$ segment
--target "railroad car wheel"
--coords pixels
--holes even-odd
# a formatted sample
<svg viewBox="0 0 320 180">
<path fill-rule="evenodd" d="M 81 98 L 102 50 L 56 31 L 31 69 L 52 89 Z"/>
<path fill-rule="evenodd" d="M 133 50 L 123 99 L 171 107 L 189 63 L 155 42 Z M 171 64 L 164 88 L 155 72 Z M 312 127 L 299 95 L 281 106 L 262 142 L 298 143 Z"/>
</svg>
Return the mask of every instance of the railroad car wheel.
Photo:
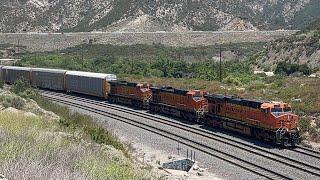
<svg viewBox="0 0 320 180">
<path fill-rule="evenodd" d="M 150 105 L 149 108 L 150 111 L 154 112 L 154 106 L 152 105 Z"/>
<path fill-rule="evenodd" d="M 252 135 L 253 133 L 253 135 L 256 139 L 263 140 L 263 137 L 260 130 L 256 129 L 254 129 Z"/>
<path fill-rule="evenodd" d="M 194 117 L 193 118 L 192 114 L 186 112 L 182 112 L 180 113 L 182 118 L 188 121 L 192 121 L 190 122 L 195 121 L 196 121 Z"/>
<path fill-rule="evenodd" d="M 111 97 L 109 97 L 109 102 L 112 103 L 116 103 L 116 102 L 115 98 Z"/>
</svg>

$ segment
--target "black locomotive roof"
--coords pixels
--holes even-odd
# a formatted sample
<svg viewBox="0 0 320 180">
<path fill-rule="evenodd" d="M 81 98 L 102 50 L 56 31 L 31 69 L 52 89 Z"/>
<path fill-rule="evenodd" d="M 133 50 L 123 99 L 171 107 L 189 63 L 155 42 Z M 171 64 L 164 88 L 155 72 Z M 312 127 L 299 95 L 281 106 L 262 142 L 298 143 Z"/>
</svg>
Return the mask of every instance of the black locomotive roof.
<svg viewBox="0 0 320 180">
<path fill-rule="evenodd" d="M 233 98 L 232 96 L 227 96 L 219 94 L 208 94 L 210 95 L 205 95 L 205 96 L 209 101 L 212 100 L 220 102 L 227 101 Z"/>
<path fill-rule="evenodd" d="M 255 108 L 260 108 L 264 101 L 256 100 L 252 99 L 245 99 L 239 98 L 232 96 L 228 96 L 217 94 L 210 94 L 212 95 L 207 95 L 205 96 L 209 101 L 224 102 L 240 105 Z"/>
<path fill-rule="evenodd" d="M 164 92 L 176 94 L 183 95 L 185 95 L 190 91 L 182 89 L 178 89 L 171 87 L 151 87 L 151 90 L 154 92 Z"/>
<path fill-rule="evenodd" d="M 182 95 L 186 95 L 189 91 L 188 90 L 180 89 L 174 89 L 174 93 Z"/>
<path fill-rule="evenodd" d="M 117 80 L 119 81 L 114 81 L 108 82 L 112 85 L 120 85 L 132 87 L 136 87 L 137 85 L 137 83 L 134 83 L 125 81 Z"/>
</svg>

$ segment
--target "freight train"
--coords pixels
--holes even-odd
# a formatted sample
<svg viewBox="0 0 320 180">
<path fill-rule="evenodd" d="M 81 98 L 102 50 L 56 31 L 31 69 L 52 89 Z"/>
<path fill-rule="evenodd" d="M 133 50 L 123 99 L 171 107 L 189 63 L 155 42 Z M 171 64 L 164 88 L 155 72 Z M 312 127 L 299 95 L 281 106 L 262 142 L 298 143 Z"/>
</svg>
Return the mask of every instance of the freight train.
<svg viewBox="0 0 320 180">
<path fill-rule="evenodd" d="M 164 114 L 184 119 L 190 121 L 207 124 L 216 127 L 234 131 L 254 137 L 263 140 L 271 141 L 277 144 L 294 146 L 299 143 L 300 139 L 298 125 L 299 117 L 293 113 L 290 105 L 286 103 L 244 99 L 231 96 L 213 94 L 209 94 L 203 90 L 186 90 L 169 87 L 162 87 L 152 86 L 147 83 L 132 83 L 124 81 L 118 81 L 116 75 L 108 74 L 73 71 L 51 69 L 4 66 L 0 68 L 2 78 L 5 83 L 13 84 L 17 79 L 24 79 L 30 82 L 32 86 L 39 88 L 79 93 L 104 98 L 110 102 L 150 110 L 151 112 Z"/>
</svg>

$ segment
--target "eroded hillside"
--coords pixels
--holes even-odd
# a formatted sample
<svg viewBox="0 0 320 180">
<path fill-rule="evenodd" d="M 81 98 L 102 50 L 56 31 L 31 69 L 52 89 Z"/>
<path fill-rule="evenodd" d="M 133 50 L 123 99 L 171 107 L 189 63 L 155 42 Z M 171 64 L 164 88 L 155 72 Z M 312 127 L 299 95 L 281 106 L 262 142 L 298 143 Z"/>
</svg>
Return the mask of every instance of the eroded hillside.
<svg viewBox="0 0 320 180">
<path fill-rule="evenodd" d="M 91 31 L 95 30 L 112 31 L 180 31 L 198 30 L 202 31 L 225 30 L 262 30 L 285 29 L 299 29 L 316 17 L 320 15 L 320 4 L 318 0 L 244 0 L 239 1 L 213 0 L 209 1 L 189 0 L 180 0 L 176 1 L 164 0 L 93 0 L 89 1 L 79 0 L 5 0 L 0 2 L 0 32 L 47 31 Z"/>
<path fill-rule="evenodd" d="M 306 29 L 291 36 L 286 38 L 282 38 L 268 43 L 264 48 L 264 50 L 256 55 L 257 61 L 258 68 L 270 70 L 270 67 L 273 71 L 279 62 L 283 62 L 284 61 L 297 64 L 305 64 L 312 68 L 320 68 L 320 19 L 310 24 Z"/>
</svg>

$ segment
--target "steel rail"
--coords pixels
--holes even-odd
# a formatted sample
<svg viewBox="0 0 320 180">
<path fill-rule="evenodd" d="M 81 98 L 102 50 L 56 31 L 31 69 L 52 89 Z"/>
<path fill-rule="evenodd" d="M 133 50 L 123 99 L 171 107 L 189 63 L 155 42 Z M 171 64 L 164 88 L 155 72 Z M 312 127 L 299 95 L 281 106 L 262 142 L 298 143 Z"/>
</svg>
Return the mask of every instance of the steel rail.
<svg viewBox="0 0 320 180">
<path fill-rule="evenodd" d="M 63 94 L 59 93 L 60 94 L 53 92 L 48 93 L 54 94 L 60 97 L 65 97 L 70 98 L 74 100 L 84 101 L 88 103 L 92 103 L 102 105 L 107 108 L 115 110 L 133 115 L 144 118 L 154 121 L 160 122 L 167 125 L 182 129 L 207 138 L 227 144 L 231 146 L 235 147 L 271 160 L 284 164 L 293 168 L 298 169 L 304 172 L 307 172 L 316 176 L 320 177 L 320 168 L 316 166 L 311 165 L 286 156 L 281 155 L 264 149 L 260 147 L 255 146 L 242 142 L 220 135 L 215 134 L 211 132 L 205 131 L 201 129 L 177 122 L 173 122 L 169 120 L 163 118 L 157 117 L 151 116 L 153 115 L 147 113 L 137 112 L 131 109 L 124 109 L 113 105 L 102 103 L 100 101 L 92 100 L 80 97 Z"/>
<path fill-rule="evenodd" d="M 202 152 L 217 158 L 228 162 L 232 164 L 242 168 L 256 174 L 269 179 L 291 179 L 286 176 L 266 168 L 240 158 L 222 151 L 201 143 L 176 134 L 163 129 L 158 128 L 131 118 L 124 117 L 117 114 L 111 113 L 98 108 L 92 106 L 98 106 L 85 102 L 78 101 L 81 103 L 79 103 L 74 100 L 65 98 L 65 100 L 61 99 L 61 97 L 51 97 L 47 95 L 42 95 L 46 98 L 50 100 L 71 106 L 105 116 L 106 117 L 112 118 L 117 120 L 123 122 L 133 125 L 157 134 L 175 141 L 198 150 Z M 87 103 L 88 105 L 83 104 Z M 220 155 L 215 154 L 219 153 Z"/>
</svg>

